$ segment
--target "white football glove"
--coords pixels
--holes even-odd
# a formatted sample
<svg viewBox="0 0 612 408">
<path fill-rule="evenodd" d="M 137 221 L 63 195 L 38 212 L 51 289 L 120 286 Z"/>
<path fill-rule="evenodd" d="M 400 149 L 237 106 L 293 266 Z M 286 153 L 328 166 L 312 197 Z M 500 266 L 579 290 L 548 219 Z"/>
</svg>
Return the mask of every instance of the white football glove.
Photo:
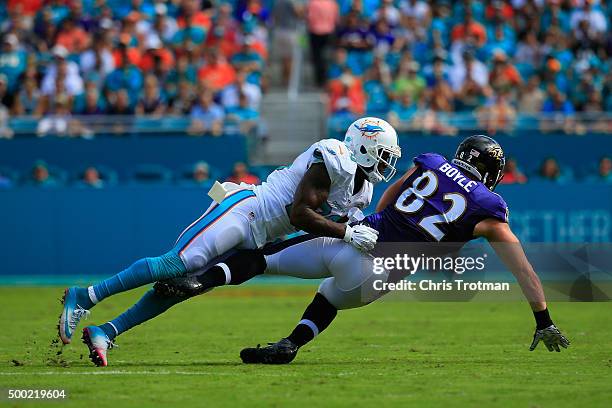
<svg viewBox="0 0 612 408">
<path fill-rule="evenodd" d="M 355 247 L 359 250 L 364 252 L 368 252 L 373 249 L 377 241 L 378 237 L 378 231 L 365 225 L 358 224 L 352 227 L 346 224 L 346 230 L 344 238 L 343 238 L 345 242 L 349 243 Z"/>
<path fill-rule="evenodd" d="M 542 341 L 551 353 L 554 349 L 556 352 L 560 352 L 559 346 L 566 348 L 570 345 L 570 341 L 561 333 L 557 327 L 554 324 L 544 329 L 536 329 L 533 337 L 533 341 L 530 347 L 530 351 L 534 350 L 540 341 Z"/>
</svg>

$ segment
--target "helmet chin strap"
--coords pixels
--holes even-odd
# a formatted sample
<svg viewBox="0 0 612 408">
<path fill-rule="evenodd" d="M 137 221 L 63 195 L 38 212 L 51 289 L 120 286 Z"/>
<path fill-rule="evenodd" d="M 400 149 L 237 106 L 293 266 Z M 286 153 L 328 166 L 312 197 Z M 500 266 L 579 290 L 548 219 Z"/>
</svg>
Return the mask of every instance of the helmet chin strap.
<svg viewBox="0 0 612 408">
<path fill-rule="evenodd" d="M 376 165 L 368 167 L 367 168 L 360 165 L 358 165 L 358 168 L 363 172 L 365 176 L 368 181 L 374 184 L 380 183 L 383 179 L 378 173 L 378 172 L 374 170 L 376 169 Z M 367 170 L 367 169 L 371 169 L 372 170 Z"/>
<path fill-rule="evenodd" d="M 371 183 L 373 184 L 377 184 L 383 181 L 383 179 L 377 172 L 373 171 L 372 172 L 368 174 L 368 178 Z"/>
<path fill-rule="evenodd" d="M 489 178 L 489 174 L 488 172 L 483 175 L 481 175 L 479 171 L 474 167 L 462 160 L 456 159 L 452 159 L 452 163 L 461 168 L 467 171 L 474 176 L 478 178 L 478 180 L 484 184 L 485 184 L 492 192 L 501 179 L 500 177 L 493 186 L 487 186 L 487 182 Z"/>
</svg>

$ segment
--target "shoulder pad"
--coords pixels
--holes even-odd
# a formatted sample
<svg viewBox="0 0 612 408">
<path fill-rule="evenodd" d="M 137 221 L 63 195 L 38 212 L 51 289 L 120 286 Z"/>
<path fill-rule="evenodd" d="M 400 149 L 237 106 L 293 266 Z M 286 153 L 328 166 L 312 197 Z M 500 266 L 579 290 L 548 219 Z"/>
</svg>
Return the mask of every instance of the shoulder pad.
<svg viewBox="0 0 612 408">
<path fill-rule="evenodd" d="M 413 161 L 416 165 L 420 165 L 424 167 L 431 168 L 437 168 L 443 162 L 447 161 L 445 157 L 436 153 L 424 153 L 414 158 Z"/>
<path fill-rule="evenodd" d="M 497 219 L 500 221 L 508 223 L 509 221 L 509 210 L 507 204 L 503 198 L 499 194 L 489 191 L 483 184 L 483 188 L 489 193 L 483 196 L 479 203 L 482 210 L 488 217 Z"/>
<path fill-rule="evenodd" d="M 357 168 L 357 164 L 352 157 L 352 153 L 343 142 L 335 139 L 324 139 L 314 144 L 313 158 L 310 162 L 324 162 L 331 180 L 333 181 L 339 178 L 345 178 L 352 177 L 355 173 Z"/>
</svg>

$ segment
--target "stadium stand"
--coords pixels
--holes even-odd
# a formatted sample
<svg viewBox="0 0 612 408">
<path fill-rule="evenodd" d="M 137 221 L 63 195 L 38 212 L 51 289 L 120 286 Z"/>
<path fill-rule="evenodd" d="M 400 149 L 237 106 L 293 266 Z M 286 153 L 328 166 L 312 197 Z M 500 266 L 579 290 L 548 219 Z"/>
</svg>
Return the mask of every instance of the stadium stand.
<svg viewBox="0 0 612 408">
<path fill-rule="evenodd" d="M 463 127 L 479 127 L 491 133 L 510 132 L 517 127 L 542 130 L 546 132 L 560 130 L 570 134 L 591 131 L 610 131 L 610 122 L 603 113 L 612 110 L 609 27 L 612 10 L 610 2 L 591 0 L 565 1 L 469 1 L 373 0 L 357 2 L 339 1 L 341 18 L 336 30 L 336 41 L 332 51 L 333 56 L 328 72 L 327 92 L 329 96 L 330 127 L 334 130 L 343 128 L 357 116 L 368 114 L 386 116 L 396 127 L 406 130 L 424 130 L 435 133 L 453 134 Z M 316 0 L 308 3 L 313 8 L 331 0 Z"/>
<path fill-rule="evenodd" d="M 147 131 L 179 127 L 184 130 L 185 121 L 181 116 L 190 118 L 191 133 L 221 135 L 226 114 L 230 115 L 231 127 L 257 118 L 263 83 L 262 72 L 266 64 L 267 50 L 266 8 L 256 1 L 223 3 L 213 8 L 212 2 L 192 0 L 170 1 L 116 1 L 29 0 L 1 2 L 0 7 L 0 26 L 2 41 L 2 53 L 0 57 L 0 138 L 32 132 L 38 135 L 91 136 L 98 132 L 87 125 L 96 117 L 102 115 L 135 115 L 136 120 L 119 120 L 126 130 Z M 247 101 L 240 105 L 241 94 Z M 172 119 L 161 119 L 165 115 L 172 115 Z"/>
<path fill-rule="evenodd" d="M 545 149 L 554 142 L 537 142 L 542 150 L 526 155 L 523 151 L 509 167 L 506 182 L 530 182 L 536 180 L 610 182 L 609 149 L 592 135 L 612 132 L 612 87 L 610 18 L 612 2 L 596 0 L 473 1 L 369 0 L 237 0 L 221 1 L 199 0 L 11 0 L 0 3 L 0 140 L 0 154 L 0 186 L 5 189 L 26 185 L 89 185 L 97 188 L 139 181 L 207 186 L 213 180 L 231 176 L 235 163 L 256 164 L 251 173 L 261 180 L 280 162 L 250 161 L 246 151 L 253 144 L 243 136 L 262 132 L 262 96 L 275 86 L 285 90 L 290 81 L 292 56 L 309 42 L 314 75 L 300 78 L 302 87 L 322 90 L 327 96 L 327 130 L 332 137 L 342 137 L 349 122 L 364 114 L 385 117 L 399 129 L 405 151 L 438 147 L 430 135 L 464 135 L 478 130 L 493 135 L 535 139 L 543 136 L 586 135 L 580 142 L 586 159 L 574 164 L 571 148 Z M 40 158 L 51 164 L 48 182 L 32 183 L 32 164 Z M 136 177 L 145 164 L 158 169 L 158 177 Z M 503 139 L 511 154 L 523 142 Z M 269 69 L 272 64 L 281 62 L 282 76 Z"/>
</svg>

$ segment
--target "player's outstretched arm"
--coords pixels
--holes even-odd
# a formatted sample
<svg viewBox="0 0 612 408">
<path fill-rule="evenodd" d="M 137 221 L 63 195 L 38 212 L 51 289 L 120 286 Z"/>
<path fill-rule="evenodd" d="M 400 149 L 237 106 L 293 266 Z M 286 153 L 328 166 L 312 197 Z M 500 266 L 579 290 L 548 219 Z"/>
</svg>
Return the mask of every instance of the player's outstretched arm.
<svg viewBox="0 0 612 408">
<path fill-rule="evenodd" d="M 544 293 L 540 280 L 528 260 L 518 239 L 512 231 L 507 223 L 492 219 L 487 219 L 477 224 L 473 235 L 486 238 L 503 262 L 511 271 L 516 278 L 533 311 L 536 322 L 536 329 L 530 350 L 534 350 L 539 341 L 543 341 L 549 351 L 560 351 L 559 346 L 566 348 L 571 344 L 556 327 L 549 316 Z"/>
<path fill-rule="evenodd" d="M 518 239 L 511 230 L 508 224 L 494 219 L 487 219 L 477 224 L 474 230 L 474 235 L 486 238 L 506 266 L 509 268 L 516 278 L 525 296 L 528 300 L 534 312 L 543 310 L 547 308 L 544 292 L 540 280 L 527 258 Z"/>
<path fill-rule="evenodd" d="M 342 239 L 363 251 L 370 251 L 376 243 L 378 232 L 364 225 L 351 226 L 331 221 L 319 214 L 316 210 L 324 205 L 328 198 L 331 185 L 331 180 L 324 163 L 315 163 L 306 172 L 296 190 L 289 215 L 291 224 L 299 229 L 312 234 Z"/>
</svg>

